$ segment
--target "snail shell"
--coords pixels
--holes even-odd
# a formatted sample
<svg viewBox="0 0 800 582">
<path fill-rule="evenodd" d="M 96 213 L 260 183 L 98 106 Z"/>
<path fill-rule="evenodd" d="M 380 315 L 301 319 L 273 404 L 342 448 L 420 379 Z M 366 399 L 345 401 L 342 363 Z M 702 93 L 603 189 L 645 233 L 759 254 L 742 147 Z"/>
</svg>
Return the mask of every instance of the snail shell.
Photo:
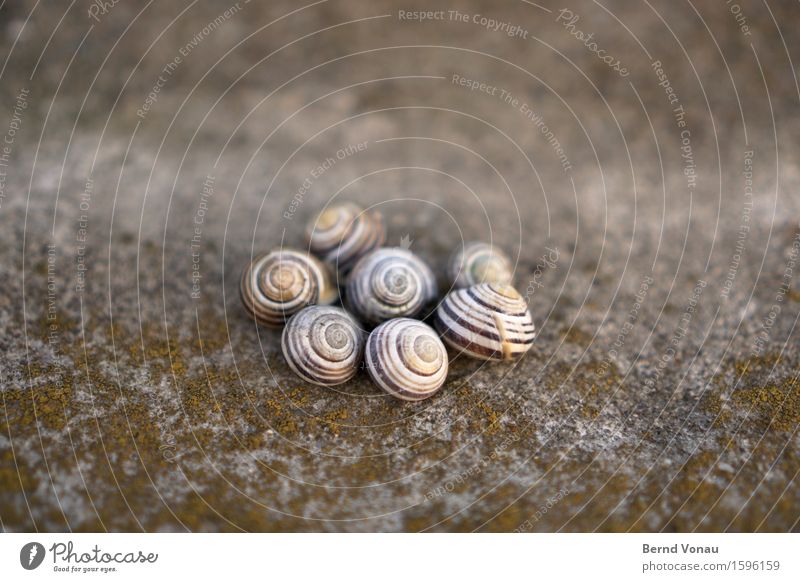
<svg viewBox="0 0 800 582">
<path fill-rule="evenodd" d="M 416 401 L 430 397 L 440 389 L 446 380 L 448 369 L 448 358 L 445 346 L 431 327 L 420 321 L 406 318 L 398 318 L 387 321 L 376 328 L 368 337 L 365 355 L 366 367 L 373 381 L 389 394 L 403 400 Z"/>
<path fill-rule="evenodd" d="M 382 216 L 377 212 L 367 212 L 354 203 L 347 202 L 327 207 L 307 228 L 306 235 L 310 251 L 344 274 L 348 273 L 361 257 L 382 245 L 385 239 L 385 231 Z"/>
<path fill-rule="evenodd" d="M 333 386 L 347 381 L 356 374 L 362 360 L 365 341 L 365 334 L 355 319 L 341 308 L 326 306 L 309 306 L 292 316 L 283 331 L 281 341 L 283 354 L 290 368 L 300 377 L 310 383 L 326 386 Z"/>
<path fill-rule="evenodd" d="M 317 304 L 330 304 L 338 298 L 337 289 L 333 286 L 327 267 L 317 259 L 302 252 L 288 249 L 280 249 L 265 254 L 255 259 L 243 272 L 240 288 L 242 301 L 247 310 L 262 324 L 272 326 L 282 326 L 288 318 L 308 305 Z"/>
<path fill-rule="evenodd" d="M 471 242 L 466 244 L 460 249 L 455 251 L 451 256 L 448 267 L 449 276 L 455 288 L 463 288 L 483 283 L 495 283 L 510 285 L 513 280 L 513 266 L 506 254 L 499 249 L 489 244 L 481 242 Z"/>
<path fill-rule="evenodd" d="M 346 298 L 348 307 L 361 320 L 371 327 L 394 317 L 414 317 L 422 311 L 423 307 L 435 299 L 438 291 L 433 272 L 422 260 L 408 250 L 397 248 L 381 248 L 363 257 L 355 266 L 348 279 Z"/>
<path fill-rule="evenodd" d="M 508 285 L 492 284 L 482 284 L 450 292 L 435 311 L 434 324 L 445 342 L 460 352 L 473 357 L 486 360 L 511 360 L 519 357 L 530 349 L 535 337 L 535 326 L 525 301 L 515 288 Z"/>
</svg>

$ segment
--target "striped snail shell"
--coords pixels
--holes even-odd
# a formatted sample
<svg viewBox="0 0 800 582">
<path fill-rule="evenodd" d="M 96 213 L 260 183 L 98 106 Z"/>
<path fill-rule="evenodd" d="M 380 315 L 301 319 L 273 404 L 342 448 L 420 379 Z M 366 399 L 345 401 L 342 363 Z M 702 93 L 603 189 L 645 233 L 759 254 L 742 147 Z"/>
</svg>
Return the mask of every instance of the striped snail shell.
<svg viewBox="0 0 800 582">
<path fill-rule="evenodd" d="M 240 288 L 243 304 L 259 323 L 271 326 L 282 326 L 288 318 L 308 305 L 333 303 L 338 298 L 338 292 L 332 281 L 327 267 L 317 259 L 300 251 L 282 249 L 272 251 L 255 259 L 243 272 Z"/>
<path fill-rule="evenodd" d="M 494 284 L 482 284 L 450 292 L 435 311 L 434 324 L 445 342 L 460 352 L 472 357 L 487 360 L 511 360 L 519 357 L 530 349 L 535 337 L 535 327 L 525 301 L 515 288 L 508 285 Z"/>
<path fill-rule="evenodd" d="M 482 283 L 496 283 L 510 285 L 513 280 L 513 265 L 507 256 L 498 248 L 484 242 L 469 242 L 452 254 L 448 267 L 448 273 L 455 288 L 463 288 Z"/>
<path fill-rule="evenodd" d="M 361 257 L 382 245 L 385 239 L 385 231 L 382 216 L 377 212 L 368 212 L 350 201 L 330 206 L 318 215 L 315 220 L 308 225 L 306 235 L 310 251 L 344 274 L 348 273 Z"/>
<path fill-rule="evenodd" d="M 328 306 L 309 306 L 292 316 L 283 331 L 281 341 L 283 354 L 290 368 L 300 377 L 310 383 L 326 386 L 338 385 L 352 378 L 357 372 L 362 360 L 365 341 L 365 334 L 355 319 L 341 308 Z"/>
<path fill-rule="evenodd" d="M 421 321 L 405 318 L 397 318 L 385 322 L 372 331 L 367 340 L 365 359 L 368 372 L 374 382 L 389 394 L 402 400 L 417 401 L 430 397 L 440 389 L 446 380 L 448 369 L 448 358 L 445 346 L 431 327 Z"/>
<path fill-rule="evenodd" d="M 410 251 L 400 248 L 381 248 L 361 258 L 350 274 L 346 289 L 346 301 L 349 309 L 362 321 L 371 327 L 389 319 L 397 317 L 414 317 L 420 313 L 424 307 L 436 298 L 438 291 L 433 272 L 425 263 Z"/>
</svg>

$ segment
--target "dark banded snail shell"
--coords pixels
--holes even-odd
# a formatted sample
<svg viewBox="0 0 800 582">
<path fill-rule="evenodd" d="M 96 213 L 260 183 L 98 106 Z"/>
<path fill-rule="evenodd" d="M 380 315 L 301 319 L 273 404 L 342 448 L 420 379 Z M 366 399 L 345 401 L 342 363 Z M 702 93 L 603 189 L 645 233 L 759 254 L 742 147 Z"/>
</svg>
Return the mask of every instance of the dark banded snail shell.
<svg viewBox="0 0 800 582">
<path fill-rule="evenodd" d="M 420 321 L 406 318 L 397 318 L 385 322 L 372 331 L 367 340 L 365 355 L 366 367 L 373 381 L 386 392 L 395 397 L 403 400 L 414 401 L 422 400 L 435 394 L 443 385 L 446 379 L 448 370 L 448 356 L 444 346 L 434 330 Z"/>
<path fill-rule="evenodd" d="M 497 283 L 507 285 L 513 284 L 513 265 L 507 256 L 498 248 L 484 242 L 470 242 L 454 252 L 449 261 L 448 269 L 450 280 L 455 288 L 463 288 L 483 283 Z"/>
<path fill-rule="evenodd" d="M 309 306 L 292 316 L 283 331 L 281 340 L 282 350 L 287 363 L 296 374 L 306 381 L 317 385 L 332 386 L 346 382 L 356 374 L 362 360 L 365 338 L 365 334 L 355 319 L 341 308 L 326 306 Z"/>
<path fill-rule="evenodd" d="M 512 286 L 496 284 L 482 284 L 450 292 L 437 308 L 434 318 L 434 325 L 446 343 L 458 351 L 472 357 L 487 360 L 512 360 L 519 357 L 530 349 L 535 337 L 535 327 L 526 303 L 522 296 Z"/>
<path fill-rule="evenodd" d="M 355 266 L 349 277 L 346 289 L 346 302 L 351 311 L 363 322 L 369 326 L 374 326 L 389 319 L 397 317 L 416 317 L 426 305 L 435 300 L 438 290 L 433 272 L 425 263 L 410 251 L 400 248 L 381 248 L 363 257 Z"/>
<path fill-rule="evenodd" d="M 354 203 L 347 202 L 329 206 L 307 227 L 306 236 L 310 251 L 343 274 L 347 274 L 361 257 L 382 245 L 385 239 L 385 231 L 382 217 L 377 211 L 367 212 Z"/>
<path fill-rule="evenodd" d="M 338 292 L 332 281 L 327 267 L 317 259 L 300 251 L 281 249 L 270 252 L 255 259 L 243 272 L 240 288 L 243 304 L 259 323 L 270 326 L 282 326 L 288 318 L 308 305 L 319 304 L 327 305 L 337 300 Z"/>
</svg>

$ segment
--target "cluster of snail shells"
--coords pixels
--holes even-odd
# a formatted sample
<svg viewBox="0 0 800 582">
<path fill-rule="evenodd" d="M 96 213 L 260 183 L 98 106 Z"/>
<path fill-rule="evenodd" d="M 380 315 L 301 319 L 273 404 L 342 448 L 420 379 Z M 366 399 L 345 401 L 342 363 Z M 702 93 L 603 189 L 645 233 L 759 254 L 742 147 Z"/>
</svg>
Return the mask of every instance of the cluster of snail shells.
<svg viewBox="0 0 800 582">
<path fill-rule="evenodd" d="M 375 212 L 366 212 L 350 202 L 327 207 L 308 227 L 306 234 L 311 254 L 292 249 L 275 250 L 258 257 L 243 272 L 240 291 L 244 305 L 260 324 L 277 327 L 285 325 L 281 339 L 282 352 L 290 368 L 306 382 L 332 387 L 352 379 L 363 360 L 372 380 L 387 393 L 402 400 L 419 401 L 434 395 L 444 384 L 450 363 L 445 343 L 460 354 L 486 360 L 514 360 L 531 348 L 536 331 L 526 302 L 512 286 L 513 264 L 502 252 L 483 242 L 468 243 L 451 256 L 447 269 L 453 289 L 440 303 L 433 314 L 434 329 L 416 318 L 439 296 L 434 272 L 418 257 L 404 248 L 380 248 L 386 236 L 381 216 Z M 348 310 L 332 306 L 339 298 L 338 288 L 328 268 L 334 265 L 346 279 L 344 302 Z"/>
<path fill-rule="evenodd" d="M 306 228 L 306 238 L 310 251 L 344 275 L 348 273 L 359 259 L 368 253 L 380 247 L 385 241 L 385 229 L 381 215 L 375 211 L 366 211 L 354 203 L 344 202 L 327 207 Z"/>
<path fill-rule="evenodd" d="M 307 306 L 316 304 L 327 305 L 334 303 L 338 298 L 338 290 L 326 265 L 314 257 L 300 251 L 286 248 L 266 253 L 253 260 L 243 272 L 240 288 L 242 301 L 245 307 L 260 324 L 275 327 L 283 326 L 290 317 Z"/>
</svg>

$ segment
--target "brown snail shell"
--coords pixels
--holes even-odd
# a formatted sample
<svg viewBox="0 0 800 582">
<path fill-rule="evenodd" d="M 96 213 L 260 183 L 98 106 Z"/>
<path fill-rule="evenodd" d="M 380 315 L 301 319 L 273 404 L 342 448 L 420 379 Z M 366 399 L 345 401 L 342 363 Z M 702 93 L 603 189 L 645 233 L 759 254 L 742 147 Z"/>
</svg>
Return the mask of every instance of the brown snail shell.
<svg viewBox="0 0 800 582">
<path fill-rule="evenodd" d="M 426 305 L 436 299 L 438 290 L 433 272 L 425 263 L 410 251 L 400 248 L 381 248 L 361 258 L 355 266 L 349 277 L 346 289 L 346 302 L 351 311 L 363 322 L 369 326 L 374 326 L 389 319 L 397 317 L 416 317 Z"/>
<path fill-rule="evenodd" d="M 446 379 L 448 370 L 448 358 L 446 348 L 432 328 L 421 321 L 405 318 L 397 318 L 385 322 L 372 331 L 367 340 L 365 359 L 367 370 L 373 381 L 386 392 L 395 397 L 403 400 L 414 401 L 422 400 L 435 394 L 443 385 Z"/>
<path fill-rule="evenodd" d="M 328 306 L 308 306 L 290 318 L 283 331 L 281 341 L 282 351 L 289 366 L 297 375 L 306 381 L 317 385 L 330 386 L 338 385 L 352 378 L 357 372 L 362 360 L 365 341 L 365 334 L 355 319 L 341 308 Z"/>
<path fill-rule="evenodd" d="M 447 295 L 435 312 L 434 325 L 446 343 L 461 353 L 476 358 L 487 360 L 512 360 L 518 358 L 530 349 L 535 338 L 535 327 L 529 310 L 525 301 L 515 288 L 508 285 L 492 284 L 480 284 L 468 288 L 455 290 Z"/>
<path fill-rule="evenodd" d="M 455 288 L 463 288 L 483 283 L 495 283 L 510 285 L 513 281 L 513 264 L 504 252 L 495 246 L 482 242 L 469 242 L 452 254 L 448 266 L 448 274 Z"/>
<path fill-rule="evenodd" d="M 332 283 L 329 271 L 321 261 L 303 252 L 287 249 L 279 249 L 260 256 L 250 263 L 243 273 L 240 288 L 243 304 L 259 323 L 270 326 L 282 326 L 288 318 L 308 305 L 333 303 L 338 297 L 338 291 Z"/>
<path fill-rule="evenodd" d="M 376 211 L 364 211 L 359 205 L 349 202 L 329 206 L 317 216 L 315 220 L 308 225 L 306 235 L 310 251 L 343 274 L 347 274 L 361 257 L 382 245 L 385 239 L 385 230 L 381 214 Z"/>
</svg>

